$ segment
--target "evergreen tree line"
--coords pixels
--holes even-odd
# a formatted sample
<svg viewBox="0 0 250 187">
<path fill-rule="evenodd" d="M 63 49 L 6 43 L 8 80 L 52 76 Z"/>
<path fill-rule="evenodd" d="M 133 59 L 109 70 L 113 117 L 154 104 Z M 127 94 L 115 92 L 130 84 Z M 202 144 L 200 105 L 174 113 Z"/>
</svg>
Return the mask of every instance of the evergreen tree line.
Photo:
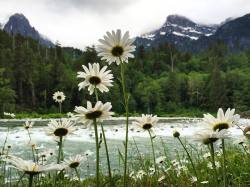
<svg viewBox="0 0 250 187">
<path fill-rule="evenodd" d="M 233 53 L 229 52 L 224 44 L 218 41 L 212 45 L 205 51 L 199 54 L 195 54 L 179 51 L 172 45 L 168 44 L 163 44 L 156 48 L 145 49 L 141 46 L 137 48 L 135 58 L 130 60 L 126 68 L 127 83 L 130 95 L 129 110 L 133 113 L 154 113 L 159 115 L 184 113 L 188 113 L 194 111 L 208 111 L 212 112 L 216 111 L 218 107 L 231 107 L 236 108 L 242 115 L 250 115 L 250 50 Z M 99 62 L 102 66 L 107 65 L 100 60 L 94 47 L 88 47 L 83 51 L 71 48 L 62 48 L 58 42 L 54 48 L 47 48 L 41 45 L 36 41 L 30 38 L 23 37 L 19 35 L 11 36 L 0 30 L 0 111 L 1 115 L 4 111 L 19 113 L 21 112 L 54 113 L 58 112 L 57 104 L 53 101 L 52 96 L 55 91 L 63 91 L 67 97 L 63 105 L 63 112 L 73 111 L 74 106 L 85 105 L 87 100 L 91 101 L 93 97 L 89 96 L 86 90 L 78 91 L 78 84 L 81 80 L 76 78 L 77 72 L 82 70 L 82 64 L 86 65 L 90 62 Z M 121 105 L 121 88 L 119 76 L 119 66 L 113 65 L 109 67 L 111 68 L 115 78 L 114 85 L 108 94 L 102 94 L 101 101 L 111 101 L 113 106 L 113 111 L 122 115 L 123 109 Z"/>
</svg>

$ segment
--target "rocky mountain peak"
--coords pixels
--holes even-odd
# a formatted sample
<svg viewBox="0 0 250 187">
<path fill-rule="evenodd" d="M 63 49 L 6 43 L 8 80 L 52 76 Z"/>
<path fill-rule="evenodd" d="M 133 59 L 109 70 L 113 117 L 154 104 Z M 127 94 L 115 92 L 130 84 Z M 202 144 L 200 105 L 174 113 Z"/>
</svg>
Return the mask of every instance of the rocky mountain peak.
<svg viewBox="0 0 250 187">
<path fill-rule="evenodd" d="M 50 47 L 51 47 L 55 45 L 50 41 L 42 36 L 35 28 L 30 25 L 29 21 L 24 15 L 20 13 L 16 13 L 10 17 L 8 21 L 5 25 L 3 30 L 8 33 L 11 34 L 19 34 L 26 37 L 30 37 L 36 40 L 38 40 L 41 45 L 44 45 Z"/>
<path fill-rule="evenodd" d="M 158 29 L 149 33 L 146 33 L 137 38 L 137 45 L 142 45 L 146 47 L 156 46 L 163 42 L 167 42 L 172 43 L 178 47 L 183 48 L 185 48 L 185 43 L 190 41 L 197 40 L 200 38 L 205 36 L 205 37 L 213 35 L 216 31 L 217 28 L 209 25 L 206 25 L 198 24 L 183 16 L 177 15 L 169 15 L 166 19 L 165 23 Z"/>
<path fill-rule="evenodd" d="M 174 24 L 185 27 L 194 27 L 196 24 L 192 21 L 186 17 L 180 15 L 174 14 L 176 15 L 171 15 L 167 16 L 165 24 L 171 23 L 169 24 Z"/>
</svg>

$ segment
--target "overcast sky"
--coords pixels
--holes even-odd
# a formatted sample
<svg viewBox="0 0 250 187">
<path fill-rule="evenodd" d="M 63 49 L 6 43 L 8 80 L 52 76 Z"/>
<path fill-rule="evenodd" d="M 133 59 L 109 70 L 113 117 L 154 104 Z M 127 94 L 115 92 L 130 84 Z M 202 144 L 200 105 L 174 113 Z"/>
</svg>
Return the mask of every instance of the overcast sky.
<svg viewBox="0 0 250 187">
<path fill-rule="evenodd" d="M 83 49 L 88 45 L 96 44 L 98 39 L 102 37 L 106 31 L 119 28 L 123 30 L 129 30 L 132 36 L 135 36 L 155 29 L 161 26 L 164 22 L 167 15 L 174 14 L 178 14 L 183 15 L 197 22 L 210 24 L 219 23 L 230 17 L 236 17 L 241 16 L 250 12 L 250 0 L 0 0 L 0 23 L 6 23 L 9 16 L 15 13 L 23 13 L 29 20 L 31 24 L 42 34 L 48 37 L 54 42 L 57 40 L 64 46 L 72 46 Z"/>
</svg>

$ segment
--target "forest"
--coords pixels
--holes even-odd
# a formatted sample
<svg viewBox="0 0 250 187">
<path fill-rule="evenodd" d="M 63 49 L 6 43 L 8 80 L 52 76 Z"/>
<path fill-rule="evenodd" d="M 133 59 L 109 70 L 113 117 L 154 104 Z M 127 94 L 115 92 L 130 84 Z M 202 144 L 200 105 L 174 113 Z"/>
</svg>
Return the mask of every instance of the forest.
<svg viewBox="0 0 250 187">
<path fill-rule="evenodd" d="M 229 51 L 227 47 L 220 40 L 211 45 L 204 51 L 197 54 L 177 50 L 173 45 L 167 43 L 163 44 L 156 48 L 148 48 L 146 49 L 142 46 L 138 46 L 136 51 L 135 58 L 130 60 L 125 71 L 127 79 L 127 87 L 130 95 L 129 104 L 129 110 L 134 116 L 138 113 L 152 113 L 162 116 L 200 116 L 205 111 L 216 112 L 219 107 L 227 108 L 230 107 L 236 108 L 237 112 L 244 116 L 250 116 L 250 50 L 240 51 Z M 78 71 L 82 71 L 82 65 L 97 62 L 106 65 L 98 56 L 94 46 L 86 47 L 84 51 L 68 47 L 62 47 L 58 41 L 54 48 L 47 48 L 41 45 L 35 40 L 17 35 L 11 36 L 0 29 L 0 116 L 3 116 L 3 112 L 48 114 L 49 113 L 58 113 L 58 107 L 52 98 L 53 93 L 59 90 L 65 93 L 66 99 L 62 107 L 63 113 L 72 112 L 75 106 L 79 106 L 85 104 L 87 100 L 92 101 L 94 98 L 88 95 L 87 90 L 78 91 L 78 83 L 81 81 L 76 77 Z M 120 95 L 121 89 L 120 80 L 116 78 L 114 81 L 114 85 L 107 94 L 101 96 L 102 101 L 112 101 L 113 111 L 118 115 L 123 115 L 123 110 Z M 119 77 L 119 66 L 109 66 L 115 77 Z"/>
</svg>

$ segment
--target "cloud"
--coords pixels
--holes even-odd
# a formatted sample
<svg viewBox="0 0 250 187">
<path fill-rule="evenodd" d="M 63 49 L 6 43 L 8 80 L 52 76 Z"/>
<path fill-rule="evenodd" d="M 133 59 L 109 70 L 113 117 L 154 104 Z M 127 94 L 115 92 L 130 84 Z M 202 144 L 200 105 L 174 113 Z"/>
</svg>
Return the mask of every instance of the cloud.
<svg viewBox="0 0 250 187">
<path fill-rule="evenodd" d="M 124 31 L 129 30 L 133 37 L 158 28 L 165 22 L 167 16 L 171 14 L 179 14 L 189 18 L 194 21 L 200 23 L 217 24 L 229 17 L 238 17 L 250 12 L 250 0 L 36 0 L 0 0 L 0 23 L 6 22 L 8 16 L 17 12 L 22 13 L 28 18 L 31 24 L 41 33 L 49 38 L 54 42 L 58 40 L 63 46 L 72 46 L 83 49 L 88 45 L 96 44 L 99 38 L 107 31 L 119 28 Z"/>
<path fill-rule="evenodd" d="M 70 9 L 75 9 L 81 11 L 89 11 L 101 13 L 106 13 L 110 11 L 112 12 L 116 12 L 119 11 L 132 3 L 133 3 L 137 0 L 49 0 L 47 4 L 47 5 L 49 8 L 53 8 L 55 10 L 61 10 L 66 11 Z"/>
</svg>

